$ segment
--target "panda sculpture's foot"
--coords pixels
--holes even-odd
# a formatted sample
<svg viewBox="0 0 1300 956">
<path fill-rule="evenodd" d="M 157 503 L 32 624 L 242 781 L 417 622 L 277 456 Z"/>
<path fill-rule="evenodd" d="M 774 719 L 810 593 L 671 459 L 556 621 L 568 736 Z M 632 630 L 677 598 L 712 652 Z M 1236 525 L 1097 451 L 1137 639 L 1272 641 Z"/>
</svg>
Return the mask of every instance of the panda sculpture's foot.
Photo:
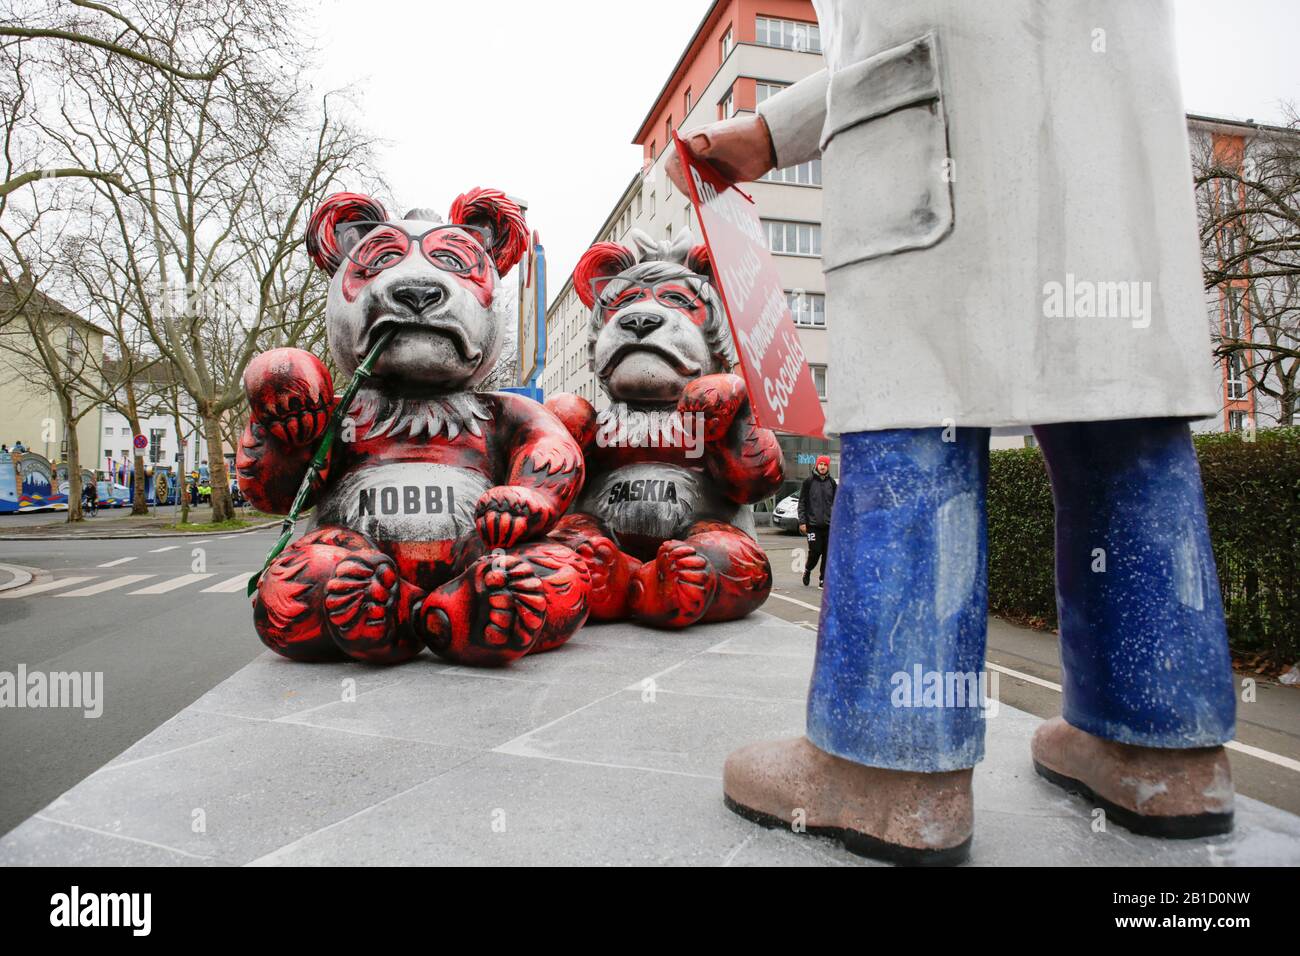
<svg viewBox="0 0 1300 956">
<path fill-rule="evenodd" d="M 460 663 L 491 666 L 505 664 L 529 652 L 542 634 L 547 614 L 547 600 L 544 586 L 532 565 L 521 557 L 498 551 L 478 558 L 462 575 L 426 596 L 413 615 L 430 649 L 444 658 Z"/>
<path fill-rule="evenodd" d="M 633 577 L 630 598 L 630 609 L 635 619 L 651 626 L 676 629 L 688 626 L 699 620 L 710 607 L 718 588 L 718 574 L 709 559 L 689 543 L 670 539 L 661 545 L 654 561 L 642 565 Z"/>
<path fill-rule="evenodd" d="M 326 584 L 324 606 L 337 643 L 350 657 L 371 663 L 398 663 L 420 654 L 421 646 L 408 627 L 402 626 L 399 613 L 402 585 L 394 562 L 385 554 L 376 550 L 360 550 L 352 553 L 339 562 Z"/>
</svg>

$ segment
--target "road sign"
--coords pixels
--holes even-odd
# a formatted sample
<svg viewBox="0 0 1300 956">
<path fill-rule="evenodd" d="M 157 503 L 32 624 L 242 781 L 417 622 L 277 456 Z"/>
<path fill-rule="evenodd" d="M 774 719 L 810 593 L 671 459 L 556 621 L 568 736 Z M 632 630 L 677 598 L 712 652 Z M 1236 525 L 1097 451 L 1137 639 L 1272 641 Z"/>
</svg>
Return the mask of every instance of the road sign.
<svg viewBox="0 0 1300 956">
<path fill-rule="evenodd" d="M 148 438 L 142 434 L 134 435 L 133 444 L 136 450 L 143 450 L 147 448 L 149 443 Z"/>
<path fill-rule="evenodd" d="M 760 426 L 794 434 L 823 438 L 824 413 L 792 316 L 780 276 L 768 246 L 756 205 L 749 197 L 722 179 L 707 163 L 695 159 L 674 132 L 674 140 L 686 173 L 692 201 L 708 248 L 715 284 L 724 302 L 756 420 Z"/>
</svg>

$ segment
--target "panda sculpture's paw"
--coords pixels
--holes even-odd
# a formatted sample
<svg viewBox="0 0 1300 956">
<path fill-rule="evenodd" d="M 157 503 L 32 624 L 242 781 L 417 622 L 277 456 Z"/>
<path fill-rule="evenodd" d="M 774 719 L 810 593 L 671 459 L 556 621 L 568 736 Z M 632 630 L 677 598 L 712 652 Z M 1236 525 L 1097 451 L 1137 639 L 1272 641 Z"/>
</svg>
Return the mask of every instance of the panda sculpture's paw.
<svg viewBox="0 0 1300 956">
<path fill-rule="evenodd" d="M 685 627 L 699 620 L 708 609 L 717 591 L 718 577 L 715 569 L 707 557 L 686 542 L 671 539 L 661 545 L 654 561 L 648 562 L 639 569 L 633 581 L 631 595 L 631 609 L 636 619 L 653 626 L 669 628 Z"/>
<path fill-rule="evenodd" d="M 324 607 L 339 646 L 353 658 L 374 663 L 394 663 L 419 654 L 420 645 L 399 629 L 397 619 L 400 579 L 392 559 L 380 551 L 362 550 L 353 552 L 339 562 L 326 585 Z"/>
</svg>

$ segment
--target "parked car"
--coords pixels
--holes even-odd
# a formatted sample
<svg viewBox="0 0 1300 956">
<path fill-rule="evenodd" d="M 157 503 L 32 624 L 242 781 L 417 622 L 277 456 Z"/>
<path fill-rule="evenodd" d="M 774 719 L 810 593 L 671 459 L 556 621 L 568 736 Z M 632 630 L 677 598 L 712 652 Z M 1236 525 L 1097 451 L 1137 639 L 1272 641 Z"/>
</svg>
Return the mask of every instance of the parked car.
<svg viewBox="0 0 1300 956">
<path fill-rule="evenodd" d="M 798 508 L 799 494 L 796 492 L 781 500 L 777 505 L 772 514 L 772 525 L 780 530 L 798 531 Z"/>
</svg>

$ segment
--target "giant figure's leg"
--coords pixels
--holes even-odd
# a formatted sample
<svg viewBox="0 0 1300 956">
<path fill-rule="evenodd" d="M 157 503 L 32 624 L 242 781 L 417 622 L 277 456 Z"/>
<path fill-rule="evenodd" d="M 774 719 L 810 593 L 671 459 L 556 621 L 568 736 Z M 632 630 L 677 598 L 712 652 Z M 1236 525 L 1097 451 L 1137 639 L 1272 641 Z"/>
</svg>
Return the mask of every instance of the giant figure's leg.
<svg viewBox="0 0 1300 956">
<path fill-rule="evenodd" d="M 408 610 L 415 589 L 399 578 L 394 563 L 366 536 L 344 528 L 326 527 L 313 530 L 286 549 L 263 574 L 254 601 L 255 627 L 264 644 L 287 658 L 304 661 L 355 659 L 373 663 L 397 663 L 419 655 L 422 646 L 410 627 Z"/>
<path fill-rule="evenodd" d="M 790 826 L 801 809 L 806 830 L 838 836 L 854 851 L 912 863 L 958 862 L 968 854 L 973 815 L 970 785 L 971 769 L 984 753 L 980 689 L 986 633 L 987 593 L 985 492 L 987 476 L 988 429 L 912 429 L 842 435 L 841 482 L 834 507 L 826 593 L 822 608 L 805 739 L 752 745 L 731 755 L 724 771 L 724 791 L 730 808 L 764 824 Z"/>
<path fill-rule="evenodd" d="M 1046 778 L 1096 799 L 1115 821 L 1144 834 L 1187 837 L 1227 831 L 1231 826 L 1233 789 L 1223 744 L 1234 736 L 1235 704 L 1232 673 L 1218 581 L 1208 531 L 1199 467 L 1186 422 L 1174 418 L 1046 425 L 1034 428 L 1049 467 L 1056 508 L 1056 566 L 1063 677 L 1063 716 L 1042 726 L 1034 738 L 1034 764 Z"/>
</svg>

